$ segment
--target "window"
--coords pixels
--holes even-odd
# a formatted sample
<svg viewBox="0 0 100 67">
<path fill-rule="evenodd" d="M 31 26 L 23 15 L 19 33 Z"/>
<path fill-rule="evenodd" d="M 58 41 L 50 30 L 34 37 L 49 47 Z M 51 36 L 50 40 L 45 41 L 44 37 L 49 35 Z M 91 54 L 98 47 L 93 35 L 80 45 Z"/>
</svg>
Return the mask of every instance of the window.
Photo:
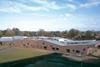
<svg viewBox="0 0 100 67">
<path fill-rule="evenodd" d="M 76 50 L 76 53 L 80 53 L 80 51 L 78 50 Z"/>
<path fill-rule="evenodd" d="M 10 42 L 9 46 L 13 45 L 11 44 Z"/>
<path fill-rule="evenodd" d="M 42 44 L 45 45 L 44 41 Z"/>
<path fill-rule="evenodd" d="M 98 45 L 99 50 L 100 49 L 100 45 Z"/>
<path fill-rule="evenodd" d="M 26 46 L 24 43 L 23 46 Z"/>
<path fill-rule="evenodd" d="M 85 49 L 84 47 L 83 51 L 87 50 Z"/>
<path fill-rule="evenodd" d="M 59 50 L 59 48 L 56 48 L 56 50 Z"/>
<path fill-rule="evenodd" d="M 67 52 L 70 53 L 70 49 L 66 49 Z"/>
<path fill-rule="evenodd" d="M 52 46 L 52 50 L 55 50 L 54 46 L 53 48 Z"/>
<path fill-rule="evenodd" d="M 47 49 L 46 45 L 45 47 L 44 45 L 44 49 Z"/>
<path fill-rule="evenodd" d="M 2 46 L 2 42 L 0 42 L 1 47 Z"/>
<path fill-rule="evenodd" d="M 87 48 L 89 48 L 88 46 Z"/>
<path fill-rule="evenodd" d="M 75 50 L 72 51 L 75 52 Z"/>
<path fill-rule="evenodd" d="M 29 45 L 29 43 L 26 44 Z"/>
</svg>

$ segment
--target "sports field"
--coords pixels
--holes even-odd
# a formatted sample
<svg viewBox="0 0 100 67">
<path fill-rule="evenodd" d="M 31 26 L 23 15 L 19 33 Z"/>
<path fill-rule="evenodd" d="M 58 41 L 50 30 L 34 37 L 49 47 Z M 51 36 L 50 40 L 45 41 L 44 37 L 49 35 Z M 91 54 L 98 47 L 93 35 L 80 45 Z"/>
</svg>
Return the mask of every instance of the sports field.
<svg viewBox="0 0 100 67">
<path fill-rule="evenodd" d="M 27 48 L 5 48 L 7 49 L 2 50 L 4 49 L 0 50 L 0 62 L 1 64 L 0 67 L 100 67 L 100 61 L 92 62 L 86 63 L 88 62 L 81 62 L 73 60 L 70 59 L 63 56 L 61 55 L 63 54 L 52 53 L 48 51 L 39 49 Z M 3 64 L 1 63 L 7 62 L 8 62 L 10 61 L 14 61 L 9 63 Z M 41 57 L 36 57 L 38 56 L 42 56 L 42 59 Z M 18 62 L 15 60 L 19 60 Z M 38 60 L 36 59 L 38 58 Z M 23 60 L 24 59 L 26 60 Z"/>
<path fill-rule="evenodd" d="M 48 51 L 38 49 L 28 48 L 5 48 L 7 49 L 2 50 L 4 49 L 0 50 L 0 63 L 9 62 L 10 61 L 21 60 L 22 59 L 34 57 L 47 54 L 50 52 Z"/>
</svg>

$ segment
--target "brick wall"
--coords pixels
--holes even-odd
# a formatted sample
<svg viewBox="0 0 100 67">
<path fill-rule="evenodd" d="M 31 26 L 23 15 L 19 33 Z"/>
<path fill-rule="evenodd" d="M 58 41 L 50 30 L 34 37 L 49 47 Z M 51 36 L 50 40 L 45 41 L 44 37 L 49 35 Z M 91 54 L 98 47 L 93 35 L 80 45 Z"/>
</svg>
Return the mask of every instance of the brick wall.
<svg viewBox="0 0 100 67">
<path fill-rule="evenodd" d="M 14 44 L 15 47 L 19 47 L 32 48 L 37 48 L 47 50 L 55 51 L 56 52 L 60 52 L 65 54 L 78 55 L 86 55 L 87 53 L 87 49 L 91 47 L 95 47 L 92 45 L 71 45 L 63 46 L 54 44 L 46 41 L 40 40 L 39 40 L 26 39 L 22 40 L 17 40 L 13 42 L 7 42 L 7 44 L 11 44 L 10 43 Z"/>
</svg>

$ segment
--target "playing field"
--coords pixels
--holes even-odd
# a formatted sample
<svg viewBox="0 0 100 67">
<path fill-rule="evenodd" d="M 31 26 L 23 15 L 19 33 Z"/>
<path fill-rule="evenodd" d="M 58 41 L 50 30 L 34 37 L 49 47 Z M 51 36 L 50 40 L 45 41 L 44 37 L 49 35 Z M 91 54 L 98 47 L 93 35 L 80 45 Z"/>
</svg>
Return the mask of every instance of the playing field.
<svg viewBox="0 0 100 67">
<path fill-rule="evenodd" d="M 52 53 L 48 51 L 39 49 L 27 48 L 7 48 L 3 50 L 0 50 L 0 63 L 1 63 L 0 67 L 100 67 L 100 61 L 96 61 L 87 63 L 88 62 L 81 62 L 73 60 L 70 59 L 63 56 L 61 55 L 63 54 Z M 9 63 L 7 63 L 1 64 L 4 62 L 9 62 Z M 18 62 L 14 60 L 19 60 Z M 14 62 L 10 62 L 8 61 L 12 61 Z M 38 56 L 40 57 L 37 57 Z M 22 60 L 23 59 L 25 60 Z"/>
<path fill-rule="evenodd" d="M 50 52 L 48 51 L 38 49 L 28 48 L 7 48 L 3 50 L 0 50 L 0 63 L 8 62 L 11 61 L 23 59 L 28 58 L 34 57 L 47 54 Z"/>
</svg>

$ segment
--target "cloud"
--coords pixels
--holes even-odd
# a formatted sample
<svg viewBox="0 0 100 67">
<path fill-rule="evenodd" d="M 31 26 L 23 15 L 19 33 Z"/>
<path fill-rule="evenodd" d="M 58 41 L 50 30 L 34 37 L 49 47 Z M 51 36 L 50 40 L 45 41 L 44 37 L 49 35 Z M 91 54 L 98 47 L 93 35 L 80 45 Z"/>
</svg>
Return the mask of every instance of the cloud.
<svg viewBox="0 0 100 67">
<path fill-rule="evenodd" d="M 32 0 L 33 2 L 43 4 L 47 4 L 49 2 L 46 0 Z"/>
<path fill-rule="evenodd" d="M 71 9 L 73 10 L 77 9 L 77 6 L 73 4 L 67 4 L 66 6 Z"/>
<path fill-rule="evenodd" d="M 1 12 L 5 12 L 16 13 L 21 13 L 21 10 L 20 9 L 8 8 L 3 8 L 1 9 L 0 10 Z"/>
<path fill-rule="evenodd" d="M 68 17 L 73 15 L 69 13 L 66 13 L 65 16 Z"/>
<path fill-rule="evenodd" d="M 26 11 L 44 11 L 57 10 L 63 8 L 59 6 L 58 6 L 55 1 L 49 2 L 46 0 L 32 0 L 30 1 L 37 4 L 37 2 L 40 6 L 29 5 L 24 3 L 21 3 L 24 1 L 19 2 L 15 1 L 3 1 L 3 4 L 0 4 L 0 11 L 5 12 L 11 12 L 20 13 Z M 2 3 L 2 2 L 1 1 L 1 3 Z"/>
<path fill-rule="evenodd" d="M 100 2 L 100 0 L 88 0 L 88 2 Z"/>
<path fill-rule="evenodd" d="M 80 4 L 80 7 L 86 7 L 84 8 L 93 7 L 100 5 L 100 0 L 88 0 L 86 3 L 82 4 Z"/>
<path fill-rule="evenodd" d="M 6 1 L 8 2 L 1 2 L 0 5 L 0 11 L 5 12 L 10 12 L 13 13 L 11 12 L 20 13 L 21 11 L 21 10 L 18 5 L 17 3 L 13 3 L 10 1 Z"/>
<path fill-rule="evenodd" d="M 0 11 L 5 12 L 11 12 L 9 13 L 13 12 L 16 13 L 20 13 L 26 11 L 35 11 L 46 10 L 44 11 L 48 10 L 44 7 L 40 6 L 30 6 L 26 4 L 20 3 L 18 2 L 9 1 L 5 2 L 2 2 L 4 3 L 0 5 Z M 5 4 L 6 4 L 6 5 L 5 6 Z"/>
<path fill-rule="evenodd" d="M 62 8 L 55 3 L 57 2 L 53 2 L 49 3 L 46 7 L 48 8 L 58 10 L 56 9 L 60 9 Z"/>
<path fill-rule="evenodd" d="M 69 2 L 73 2 L 75 0 L 68 0 Z"/>
<path fill-rule="evenodd" d="M 18 7 L 28 11 L 37 11 L 44 10 L 48 10 L 44 7 L 40 6 L 29 6 L 25 4 L 19 3 L 16 5 L 20 6 Z"/>
<path fill-rule="evenodd" d="M 32 1 L 39 4 L 43 7 L 49 9 L 53 9 L 58 10 L 56 9 L 60 9 L 63 8 L 56 4 L 56 1 L 49 2 L 48 0 L 34 0 Z"/>
<path fill-rule="evenodd" d="M 32 12 L 36 12 L 37 13 L 41 11 L 42 12 L 46 12 L 47 11 L 48 12 L 53 11 L 51 12 L 58 11 L 59 14 L 60 10 L 62 14 L 68 16 L 70 15 L 66 15 L 66 12 L 64 11 L 73 12 L 76 10 L 79 10 L 81 8 L 86 8 L 100 5 L 100 0 L 88 0 L 84 3 L 82 2 L 78 3 L 77 4 L 75 0 L 67 0 L 70 1 L 63 4 L 63 5 L 58 3 L 57 1 L 53 0 L 52 1 L 46 0 L 28 0 L 30 1 L 24 0 L 19 1 L 21 0 L 6 0 L 2 1 L 4 2 L 0 1 L 0 11 L 3 12 L 7 12 L 14 13 L 12 12 L 17 13 Z"/>
</svg>

